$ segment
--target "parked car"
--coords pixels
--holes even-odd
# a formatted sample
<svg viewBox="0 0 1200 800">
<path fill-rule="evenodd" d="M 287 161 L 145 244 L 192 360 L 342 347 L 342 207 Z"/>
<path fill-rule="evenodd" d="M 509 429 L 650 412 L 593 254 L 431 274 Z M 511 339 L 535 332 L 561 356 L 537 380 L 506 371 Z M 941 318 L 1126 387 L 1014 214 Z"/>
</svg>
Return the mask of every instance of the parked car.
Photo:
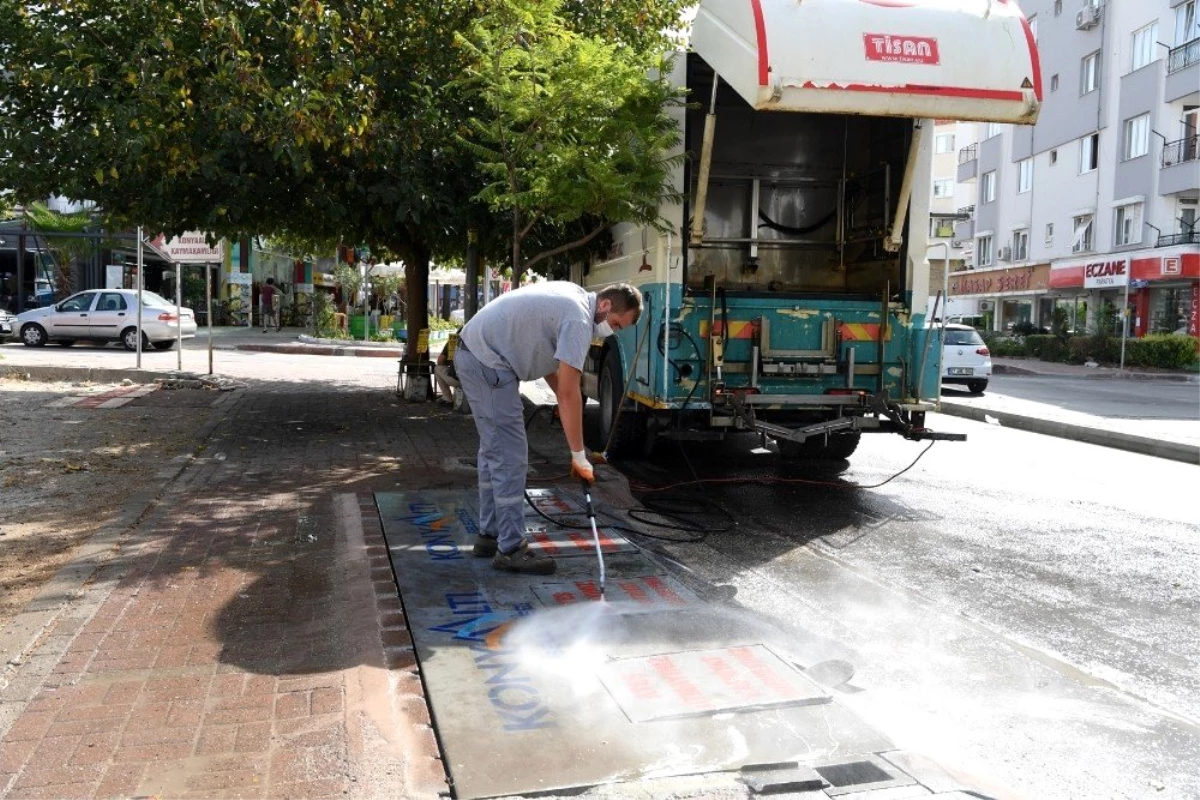
<svg viewBox="0 0 1200 800">
<path fill-rule="evenodd" d="M 16 317 L 4 308 L 0 308 L 0 341 L 2 341 L 10 336 L 14 333 Z"/>
<path fill-rule="evenodd" d="M 110 342 L 119 341 L 129 350 L 137 350 L 138 291 L 123 289 L 102 289 L 79 292 L 54 305 L 26 311 L 17 316 L 15 327 L 25 346 L 39 347 L 51 342 L 67 347 L 78 341 Z M 193 311 L 188 308 L 180 308 L 153 292 L 142 291 L 142 312 L 143 349 L 169 350 L 174 347 L 179 333 L 184 339 L 195 337 L 197 327 Z"/>
<path fill-rule="evenodd" d="M 946 324 L 944 333 L 942 367 L 942 384 L 965 384 L 972 394 L 981 394 L 986 390 L 993 368 L 988 347 L 974 327 L 958 324 Z"/>
</svg>

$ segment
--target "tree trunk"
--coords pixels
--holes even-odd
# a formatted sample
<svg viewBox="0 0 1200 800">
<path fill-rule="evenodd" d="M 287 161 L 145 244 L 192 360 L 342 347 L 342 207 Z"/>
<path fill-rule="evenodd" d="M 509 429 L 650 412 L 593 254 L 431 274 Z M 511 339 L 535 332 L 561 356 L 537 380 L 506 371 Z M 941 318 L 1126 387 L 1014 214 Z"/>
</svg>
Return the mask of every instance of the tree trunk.
<svg viewBox="0 0 1200 800">
<path fill-rule="evenodd" d="M 428 326 L 428 283 L 431 253 L 429 247 L 423 243 L 419 242 L 400 250 L 405 266 L 406 292 L 408 296 L 407 315 L 407 345 L 404 358 L 405 363 L 414 364 L 418 362 L 417 346 L 419 339 L 420 331 Z"/>
<path fill-rule="evenodd" d="M 512 273 L 512 281 L 511 286 L 514 290 L 520 287 L 523 274 L 524 268 L 520 254 L 521 250 L 520 238 L 521 228 L 519 211 L 514 208 L 513 212 L 512 257 L 511 269 Z"/>
</svg>

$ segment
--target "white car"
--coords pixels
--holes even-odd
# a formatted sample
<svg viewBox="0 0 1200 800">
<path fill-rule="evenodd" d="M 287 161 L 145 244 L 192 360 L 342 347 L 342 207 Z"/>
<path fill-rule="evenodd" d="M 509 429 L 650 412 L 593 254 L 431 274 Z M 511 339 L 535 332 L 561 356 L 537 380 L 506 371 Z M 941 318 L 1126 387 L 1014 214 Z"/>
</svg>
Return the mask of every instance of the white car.
<svg viewBox="0 0 1200 800">
<path fill-rule="evenodd" d="M 942 384 L 965 384 L 972 394 L 982 394 L 986 388 L 993 369 L 989 349 L 977 331 L 970 326 L 957 324 L 946 324 L 944 332 L 942 367 Z"/>
<path fill-rule="evenodd" d="M 129 350 L 137 350 L 138 291 L 122 289 L 101 289 L 78 292 L 57 304 L 24 312 L 17 316 L 14 328 L 25 346 L 39 347 L 51 342 L 68 347 L 78 341 L 110 342 L 119 341 Z M 195 337 L 197 328 L 193 311 L 188 308 L 180 308 L 153 292 L 143 290 L 141 318 L 144 349 L 168 350 L 174 347 L 178 335 L 186 339 Z"/>
<path fill-rule="evenodd" d="M 14 333 L 14 330 L 16 317 L 4 308 L 0 308 L 0 341 L 2 341 Z"/>
</svg>

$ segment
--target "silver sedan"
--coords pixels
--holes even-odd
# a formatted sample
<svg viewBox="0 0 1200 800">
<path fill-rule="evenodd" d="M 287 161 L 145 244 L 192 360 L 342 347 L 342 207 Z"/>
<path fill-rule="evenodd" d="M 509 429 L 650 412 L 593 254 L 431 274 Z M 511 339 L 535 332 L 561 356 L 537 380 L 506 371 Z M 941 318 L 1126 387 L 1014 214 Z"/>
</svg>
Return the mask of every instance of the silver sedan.
<svg viewBox="0 0 1200 800">
<path fill-rule="evenodd" d="M 138 291 L 123 289 L 102 289 L 79 292 L 54 305 L 27 311 L 15 317 L 14 329 L 26 346 L 39 347 L 51 342 L 68 347 L 78 341 L 108 342 L 119 341 L 129 350 L 136 350 L 138 342 Z M 194 338 L 197 328 L 193 311 L 187 307 L 180 308 L 153 292 L 142 290 L 141 295 L 141 321 L 143 349 L 170 350 L 179 338 Z"/>
</svg>

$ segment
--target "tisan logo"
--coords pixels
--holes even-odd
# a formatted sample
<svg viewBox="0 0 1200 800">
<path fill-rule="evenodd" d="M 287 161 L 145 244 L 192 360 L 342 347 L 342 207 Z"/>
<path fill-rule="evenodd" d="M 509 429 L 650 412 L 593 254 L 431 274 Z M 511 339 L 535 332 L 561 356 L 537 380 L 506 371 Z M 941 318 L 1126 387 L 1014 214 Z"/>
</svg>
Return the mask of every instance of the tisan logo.
<svg viewBox="0 0 1200 800">
<path fill-rule="evenodd" d="M 937 39 L 932 37 L 905 36 L 875 33 L 865 33 L 864 38 L 865 53 L 867 60 L 899 63 L 938 65 L 940 61 Z"/>
</svg>

